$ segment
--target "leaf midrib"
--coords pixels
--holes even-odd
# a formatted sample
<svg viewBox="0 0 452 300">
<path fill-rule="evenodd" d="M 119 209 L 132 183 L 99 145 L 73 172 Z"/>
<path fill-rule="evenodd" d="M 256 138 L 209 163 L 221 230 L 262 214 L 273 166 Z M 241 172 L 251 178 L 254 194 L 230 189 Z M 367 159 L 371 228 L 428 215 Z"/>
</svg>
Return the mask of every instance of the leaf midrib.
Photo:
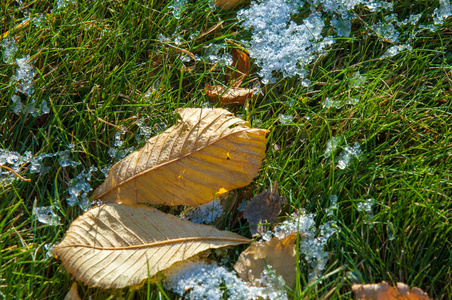
<svg viewBox="0 0 452 300">
<path fill-rule="evenodd" d="M 241 243 L 248 243 L 252 242 L 252 240 L 244 238 L 217 237 L 216 237 L 190 237 L 186 238 L 180 238 L 168 240 L 149 243 L 138 245 L 127 246 L 113 247 L 107 247 L 97 246 L 82 244 L 75 244 L 56 246 L 55 249 L 79 247 L 94 249 L 99 250 L 126 250 L 135 249 L 150 248 L 164 245 L 180 243 L 185 243 L 193 241 L 215 241 Z"/>
</svg>

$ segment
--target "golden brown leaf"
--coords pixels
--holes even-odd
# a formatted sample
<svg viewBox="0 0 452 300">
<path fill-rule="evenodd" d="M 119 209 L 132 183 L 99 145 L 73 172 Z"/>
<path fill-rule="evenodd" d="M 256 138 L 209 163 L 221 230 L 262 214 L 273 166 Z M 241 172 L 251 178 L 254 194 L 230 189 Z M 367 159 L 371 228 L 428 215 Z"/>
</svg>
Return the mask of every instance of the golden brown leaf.
<svg viewBox="0 0 452 300">
<path fill-rule="evenodd" d="M 64 299 L 65 300 L 81 300 L 81 299 L 78 293 L 77 288 L 77 284 L 78 283 L 74 282 L 73 283 L 70 290 L 69 291 L 66 295 Z"/>
<path fill-rule="evenodd" d="M 249 72 L 250 68 L 250 59 L 246 51 L 237 49 L 238 48 L 232 48 L 232 65 L 236 69 L 230 73 L 233 73 L 229 75 L 229 84 L 235 88 L 239 87 Z"/>
<path fill-rule="evenodd" d="M 226 10 L 228 10 L 244 2 L 244 0 L 216 0 L 215 2 L 215 6 L 218 8 Z"/>
<path fill-rule="evenodd" d="M 368 300 L 426 300 L 430 299 L 428 295 L 420 289 L 415 287 L 410 290 L 409 286 L 403 283 L 398 282 L 395 286 L 391 286 L 386 282 L 384 281 L 378 284 L 353 284 L 352 289 L 355 294 L 355 299 Z"/>
<path fill-rule="evenodd" d="M 250 228 L 253 237 L 254 237 L 267 231 L 267 226 L 261 223 L 271 223 L 275 222 L 277 217 L 281 211 L 281 205 L 286 202 L 286 198 L 279 195 L 278 187 L 278 183 L 275 181 L 272 187 L 257 195 L 252 199 L 250 203 L 245 207 L 244 216 L 248 221 L 251 227 Z"/>
<path fill-rule="evenodd" d="M 254 283 L 256 285 L 260 284 L 258 280 L 266 266 L 270 265 L 277 275 L 281 275 L 284 279 L 287 285 L 290 287 L 294 284 L 296 277 L 296 252 L 295 243 L 297 238 L 296 234 L 291 234 L 283 239 L 273 238 L 269 241 L 263 242 L 254 242 L 249 248 L 242 252 L 234 267 L 238 274 L 243 280 Z"/>
<path fill-rule="evenodd" d="M 182 121 L 159 135 L 149 139 L 143 148 L 132 153 L 112 167 L 106 180 L 93 194 L 93 199 L 100 199 L 104 202 L 143 203 L 173 205 L 196 205 L 208 202 L 227 191 L 248 185 L 258 173 L 262 160 L 265 155 L 266 130 L 261 129 L 249 128 L 248 123 L 236 117 L 225 109 L 210 109 L 184 108 L 176 111 L 182 116 Z"/>
<path fill-rule="evenodd" d="M 250 240 L 228 231 L 221 231 L 211 226 L 194 224 L 145 205 L 122 205 L 116 203 L 101 205 L 87 211 L 72 223 L 61 243 L 55 247 L 53 252 L 55 257 L 61 259 L 64 267 L 79 280 L 90 286 L 106 288 L 120 288 L 139 285 L 144 280 L 171 266 L 176 262 L 184 260 L 210 248 L 216 248 L 250 242 Z"/>
<path fill-rule="evenodd" d="M 211 86 L 208 84 L 206 84 L 205 91 L 209 98 L 215 101 L 220 99 L 221 104 L 244 104 L 248 98 L 249 99 L 253 97 L 257 91 L 256 89 L 234 88 L 229 88 L 221 86 Z"/>
</svg>

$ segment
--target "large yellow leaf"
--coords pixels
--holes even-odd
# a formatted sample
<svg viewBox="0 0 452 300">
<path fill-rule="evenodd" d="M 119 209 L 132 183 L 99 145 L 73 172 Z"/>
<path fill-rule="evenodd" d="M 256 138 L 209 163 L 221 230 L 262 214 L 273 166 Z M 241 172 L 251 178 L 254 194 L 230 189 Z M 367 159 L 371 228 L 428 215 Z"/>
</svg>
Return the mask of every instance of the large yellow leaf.
<svg viewBox="0 0 452 300">
<path fill-rule="evenodd" d="M 64 267 L 79 280 L 90 286 L 106 288 L 121 288 L 132 285 L 138 285 L 144 280 L 169 267 L 175 263 L 193 256 L 207 249 L 252 242 L 250 240 L 228 231 L 221 231 L 211 226 L 194 224 L 145 205 L 122 205 L 114 203 L 98 206 L 86 212 L 72 223 L 62 242 L 53 249 L 54 257 L 61 259 Z"/>
<path fill-rule="evenodd" d="M 214 197 L 233 189 L 248 185 L 258 173 L 262 160 L 265 155 L 266 130 L 247 127 L 248 123 L 234 116 L 225 109 L 216 109 L 184 108 L 176 111 L 182 116 L 182 121 L 159 135 L 149 139 L 143 148 L 132 153 L 112 167 L 106 180 L 93 194 L 93 199 L 100 199 L 104 202 L 143 203 L 173 205 L 197 205 L 211 201 Z"/>
</svg>

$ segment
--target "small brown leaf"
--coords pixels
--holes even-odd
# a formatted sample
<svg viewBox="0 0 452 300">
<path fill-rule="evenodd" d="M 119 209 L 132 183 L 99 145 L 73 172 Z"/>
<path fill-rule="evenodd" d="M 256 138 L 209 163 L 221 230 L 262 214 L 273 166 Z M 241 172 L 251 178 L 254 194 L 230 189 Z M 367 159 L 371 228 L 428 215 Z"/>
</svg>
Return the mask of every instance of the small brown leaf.
<svg viewBox="0 0 452 300">
<path fill-rule="evenodd" d="M 128 286 L 138 286 L 145 280 L 168 268 L 175 263 L 186 259 L 208 249 L 217 248 L 251 242 L 250 240 L 228 231 L 221 231 L 211 226 L 194 224 L 145 205 L 123 205 L 115 203 L 101 205 L 88 210 L 71 224 L 62 242 L 55 247 L 53 253 L 55 257 L 61 259 L 63 266 L 80 281 L 90 286 L 106 288 L 122 288 Z"/>
<path fill-rule="evenodd" d="M 246 51 L 233 48 L 232 51 L 232 66 L 236 68 L 234 69 L 229 76 L 229 85 L 235 88 L 239 87 L 249 72 L 250 68 L 250 60 L 248 55 Z"/>
<path fill-rule="evenodd" d="M 242 252 L 234 267 L 240 277 L 244 280 L 259 285 L 258 279 L 260 278 L 263 271 L 267 265 L 270 265 L 277 275 L 281 275 L 289 287 L 294 285 L 296 277 L 296 250 L 295 243 L 297 239 L 297 234 L 291 234 L 283 239 L 273 238 L 269 241 L 263 242 L 254 242 L 249 248 Z"/>
<path fill-rule="evenodd" d="M 355 294 L 355 299 L 366 300 L 428 300 L 430 299 L 428 295 L 420 289 L 416 287 L 410 290 L 409 286 L 403 283 L 398 282 L 395 286 L 391 286 L 386 282 L 384 281 L 378 284 L 353 284 L 352 290 Z"/>
<path fill-rule="evenodd" d="M 244 216 L 248 221 L 251 227 L 250 228 L 253 237 L 254 237 L 267 231 L 267 226 L 261 223 L 274 223 L 281 210 L 281 205 L 286 203 L 286 198 L 279 195 L 278 187 L 278 183 L 275 181 L 272 187 L 259 194 L 252 199 L 250 203 L 245 207 Z"/>
<path fill-rule="evenodd" d="M 65 300 L 81 300 L 81 299 L 78 293 L 77 288 L 77 284 L 78 283 L 74 282 L 73 283 L 70 290 L 69 291 L 66 295 L 64 299 Z"/>
<path fill-rule="evenodd" d="M 244 0 L 216 0 L 215 5 L 216 7 L 224 10 L 228 10 L 244 2 Z"/>
<path fill-rule="evenodd" d="M 253 97 L 257 91 L 256 89 L 234 88 L 229 88 L 221 86 L 211 86 L 208 84 L 206 84 L 205 91 L 209 98 L 215 101 L 220 98 L 221 104 L 244 104 L 248 98 L 249 99 Z"/>
</svg>

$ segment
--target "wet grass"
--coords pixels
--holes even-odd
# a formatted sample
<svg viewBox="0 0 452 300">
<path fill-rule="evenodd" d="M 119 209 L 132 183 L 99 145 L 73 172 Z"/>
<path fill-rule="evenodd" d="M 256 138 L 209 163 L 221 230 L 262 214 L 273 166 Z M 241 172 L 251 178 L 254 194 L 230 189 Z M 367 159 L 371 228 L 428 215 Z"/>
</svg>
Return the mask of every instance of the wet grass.
<svg viewBox="0 0 452 300">
<path fill-rule="evenodd" d="M 295 78 L 279 80 L 275 85 L 267 86 L 264 98 L 246 104 L 229 107 L 236 115 L 250 121 L 253 126 L 270 129 L 266 158 L 259 176 L 252 185 L 239 192 L 249 198 L 267 188 L 275 180 L 290 201 L 285 210 L 303 209 L 316 214 L 318 225 L 334 220 L 341 230 L 331 238 L 327 250 L 331 254 L 323 278 L 309 285 L 308 270 L 299 270 L 300 282 L 291 294 L 296 298 L 351 298 L 351 282 L 371 283 L 400 281 L 421 288 L 434 298 L 446 299 L 451 297 L 452 265 L 451 185 L 452 123 L 451 43 L 450 20 L 437 32 L 422 31 L 412 44 L 413 49 L 385 59 L 378 59 L 390 45 L 368 34 L 357 20 L 353 25 L 353 38 L 338 40 L 327 55 L 316 61 L 310 72 L 311 87 L 306 88 Z M 10 79 L 17 65 L 0 63 L 0 147 L 23 154 L 28 151 L 34 154 L 61 152 L 74 145 L 70 158 L 82 164 L 75 167 L 60 167 L 57 157 L 43 159 L 45 170 L 39 174 L 29 173 L 29 165 L 24 165 L 20 173 L 32 182 L 17 180 L 0 186 L 0 295 L 7 299 L 60 299 L 69 289 L 73 280 L 56 259 L 46 257 L 45 245 L 60 242 L 69 225 L 83 211 L 67 205 L 68 189 L 73 178 L 91 166 L 100 169 L 116 161 L 107 152 L 113 147 L 115 134 L 124 130 L 122 149 L 140 147 L 145 142 L 137 123 L 140 119 L 156 134 L 175 123 L 174 110 L 181 107 L 220 106 L 209 101 L 203 90 L 206 83 L 224 82 L 226 68 L 209 64 L 202 55 L 210 43 L 238 42 L 250 35 L 237 26 L 234 12 L 211 12 L 206 1 L 190 5 L 180 19 L 174 18 L 168 6 L 157 1 L 99 1 L 95 3 L 72 3 L 53 12 L 53 1 L 32 2 L 27 9 L 33 18 L 39 13 L 45 14 L 41 25 L 16 26 L 24 20 L 24 12 L 13 0 L 1 4 L 1 33 L 15 38 L 19 47 L 15 57 L 31 56 L 36 72 L 33 97 L 20 96 L 23 103 L 47 101 L 50 113 L 39 117 L 14 114 L 11 108 L 15 86 Z M 84 298 L 164 299 L 176 297 L 161 284 L 147 283 L 139 290 L 104 291 L 79 285 L 79 291 Z M 329 139 L 341 136 L 344 143 L 332 154 L 337 157 L 342 147 L 359 142 L 363 154 L 343 170 L 338 168 L 334 159 L 323 156 Z M 32 212 L 34 206 L 53 206 L 62 223 L 58 226 L 48 226 L 38 222 Z M 401 18 L 423 7 L 436 7 L 436 2 L 424 1 L 414 4 L 401 1 L 396 6 Z M 337 100 L 357 98 L 360 103 L 339 108 L 324 108 L 320 103 L 328 97 Z M 184 53 L 172 46 L 185 49 L 201 57 L 191 71 L 184 69 L 195 63 L 183 63 L 180 56 Z M 358 203 L 374 198 L 373 216 L 358 210 Z M 350 87 L 350 76 L 359 71 L 366 83 L 356 88 Z M 330 195 L 338 195 L 338 208 L 333 215 L 327 216 Z M 95 189 L 104 179 L 104 175 L 98 170 L 89 185 Z M 250 84 L 258 79 L 256 65 L 247 79 Z M 281 124 L 280 115 L 293 116 L 293 122 Z M 365 15 L 361 21 L 372 22 L 372 16 Z M 243 221 L 237 231 L 245 231 L 247 226 Z M 160 34 L 170 39 L 163 42 Z M 182 40 L 175 45 L 176 36 Z"/>
</svg>

